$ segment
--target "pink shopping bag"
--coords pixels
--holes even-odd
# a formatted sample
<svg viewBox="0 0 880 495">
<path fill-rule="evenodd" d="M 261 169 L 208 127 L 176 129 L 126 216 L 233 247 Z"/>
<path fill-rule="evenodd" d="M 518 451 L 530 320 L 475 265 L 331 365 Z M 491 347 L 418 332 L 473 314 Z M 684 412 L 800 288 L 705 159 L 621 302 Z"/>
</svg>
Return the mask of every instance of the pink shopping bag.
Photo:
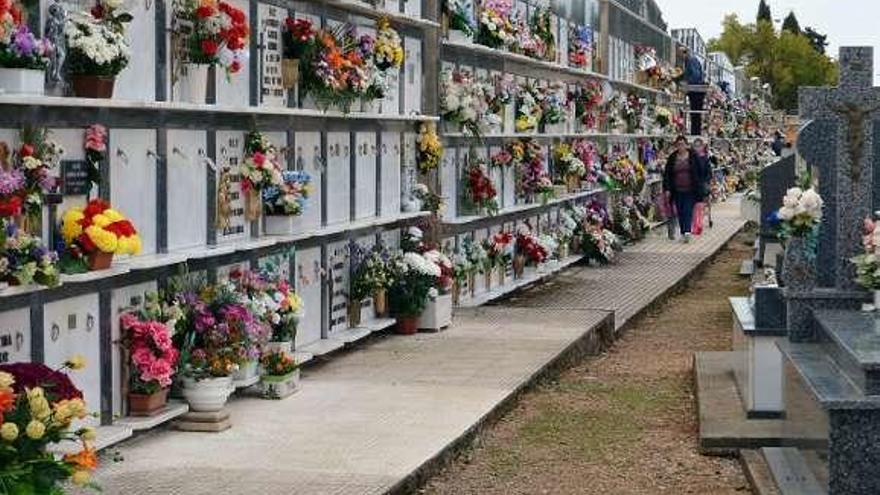
<svg viewBox="0 0 880 495">
<path fill-rule="evenodd" d="M 691 230 L 694 235 L 701 235 L 703 228 L 703 219 L 705 211 L 705 204 L 702 202 L 700 202 L 695 204 L 694 208 L 693 221 Z"/>
</svg>

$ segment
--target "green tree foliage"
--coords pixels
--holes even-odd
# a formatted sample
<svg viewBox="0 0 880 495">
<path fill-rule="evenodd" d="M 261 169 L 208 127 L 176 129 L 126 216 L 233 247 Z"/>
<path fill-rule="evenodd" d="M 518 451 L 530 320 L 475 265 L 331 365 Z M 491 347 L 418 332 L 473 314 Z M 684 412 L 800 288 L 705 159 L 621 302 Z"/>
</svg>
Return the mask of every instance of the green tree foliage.
<svg viewBox="0 0 880 495">
<path fill-rule="evenodd" d="M 758 9 L 757 18 L 757 22 L 765 21 L 772 23 L 772 14 L 769 6 L 764 0 L 760 0 L 760 3 Z"/>
<path fill-rule="evenodd" d="M 747 76 L 755 76 L 771 85 L 777 109 L 797 110 L 797 91 L 800 86 L 836 85 L 838 75 L 836 63 L 815 49 L 809 37 L 786 30 L 777 32 L 771 23 L 762 21 L 755 24 L 742 24 L 734 14 L 725 18 L 723 22 L 723 31 L 720 37 L 709 41 L 709 51 L 724 51 L 735 65 L 745 65 Z"/>
<path fill-rule="evenodd" d="M 826 53 L 826 47 L 828 46 L 827 35 L 822 34 L 815 30 L 811 27 L 806 27 L 803 32 L 804 36 L 806 36 L 815 50 L 819 53 L 824 54 Z"/>
<path fill-rule="evenodd" d="M 800 26 L 795 15 L 791 10 L 784 20 L 782 25 L 782 29 L 791 33 L 797 34 L 801 34 Z"/>
</svg>

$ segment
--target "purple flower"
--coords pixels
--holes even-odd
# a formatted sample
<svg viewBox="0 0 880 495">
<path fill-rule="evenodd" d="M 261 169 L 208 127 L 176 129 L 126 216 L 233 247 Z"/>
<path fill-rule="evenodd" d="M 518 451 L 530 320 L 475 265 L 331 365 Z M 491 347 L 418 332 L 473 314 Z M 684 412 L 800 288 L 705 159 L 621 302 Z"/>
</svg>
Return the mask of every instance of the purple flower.
<svg viewBox="0 0 880 495">
<path fill-rule="evenodd" d="M 25 178 L 23 173 L 19 170 L 15 169 L 8 171 L 0 171 L 0 194 L 12 194 L 20 190 L 24 187 Z"/>
<path fill-rule="evenodd" d="M 35 54 L 37 47 L 37 41 L 26 25 L 21 25 L 13 35 L 12 46 L 12 51 L 20 57 L 27 58 L 35 56 Z"/>
</svg>

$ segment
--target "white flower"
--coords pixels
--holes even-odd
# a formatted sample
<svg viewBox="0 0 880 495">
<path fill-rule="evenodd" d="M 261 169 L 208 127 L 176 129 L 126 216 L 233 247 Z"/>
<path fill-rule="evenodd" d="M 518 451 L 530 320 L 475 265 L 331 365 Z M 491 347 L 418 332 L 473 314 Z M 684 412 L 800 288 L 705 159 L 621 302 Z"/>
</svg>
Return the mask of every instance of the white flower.
<svg viewBox="0 0 880 495">
<path fill-rule="evenodd" d="M 810 213 L 813 216 L 817 218 L 821 216 L 821 212 L 823 205 L 823 201 L 819 194 L 812 188 L 803 193 L 800 199 L 800 203 L 806 211 Z"/>
<path fill-rule="evenodd" d="M 416 240 L 420 240 L 423 238 L 423 234 L 422 230 L 417 227 L 413 226 L 408 229 L 407 233 L 408 235 Z"/>
<path fill-rule="evenodd" d="M 439 295 L 439 293 L 437 289 L 433 287 L 429 289 L 428 296 L 431 300 L 435 300 Z"/>
<path fill-rule="evenodd" d="M 780 219 L 787 221 L 791 220 L 795 215 L 795 211 L 794 207 L 783 206 L 783 207 L 779 209 L 778 214 Z"/>
<path fill-rule="evenodd" d="M 784 206 L 791 208 L 795 208 L 797 205 L 803 192 L 799 187 L 795 187 L 788 189 L 783 199 Z"/>
</svg>

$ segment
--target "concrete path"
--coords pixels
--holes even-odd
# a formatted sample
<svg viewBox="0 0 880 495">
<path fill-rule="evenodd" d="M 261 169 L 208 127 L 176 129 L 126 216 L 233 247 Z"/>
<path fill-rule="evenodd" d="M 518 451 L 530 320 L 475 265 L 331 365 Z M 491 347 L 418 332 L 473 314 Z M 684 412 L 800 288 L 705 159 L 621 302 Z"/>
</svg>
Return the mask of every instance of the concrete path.
<svg viewBox="0 0 880 495">
<path fill-rule="evenodd" d="M 454 327 L 444 332 L 410 337 L 390 336 L 374 340 L 325 364 L 305 370 L 302 390 L 287 400 L 275 402 L 241 397 L 229 403 L 233 428 L 220 434 L 185 433 L 169 430 L 157 431 L 126 442 L 118 449 L 124 461 L 116 464 L 106 457 L 96 479 L 108 494 L 206 494 L 375 494 L 410 489 L 454 445 L 498 412 L 540 373 L 581 351 L 594 347 L 603 328 L 619 327 L 682 280 L 719 249 L 743 225 L 734 202 L 715 207 L 715 227 L 695 243 L 685 245 L 665 240 L 664 231 L 635 246 L 629 247 L 617 265 L 601 268 L 575 267 L 546 283 L 500 305 L 456 313 Z"/>
</svg>

